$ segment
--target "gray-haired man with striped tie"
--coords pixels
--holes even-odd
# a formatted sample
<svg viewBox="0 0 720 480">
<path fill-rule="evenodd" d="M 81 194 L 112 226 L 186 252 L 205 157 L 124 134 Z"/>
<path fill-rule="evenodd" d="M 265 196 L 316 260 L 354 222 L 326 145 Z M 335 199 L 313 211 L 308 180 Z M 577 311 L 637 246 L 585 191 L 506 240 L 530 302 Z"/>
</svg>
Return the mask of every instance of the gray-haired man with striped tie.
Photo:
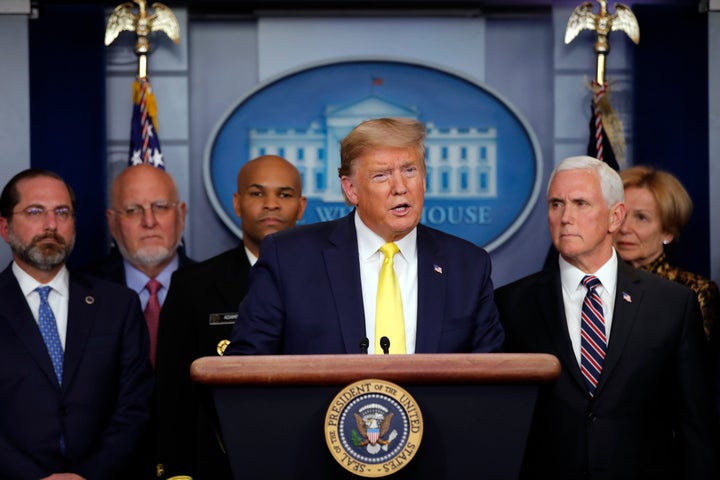
<svg viewBox="0 0 720 480">
<path fill-rule="evenodd" d="M 714 407 L 699 305 L 691 290 L 657 276 L 639 271 L 621 261 L 613 248 L 612 233 L 619 228 L 625 216 L 623 184 L 617 172 L 599 160 L 586 156 L 564 159 L 551 174 L 548 190 L 548 219 L 552 241 L 560 255 L 556 265 L 496 290 L 495 299 L 506 334 L 506 352 L 546 352 L 558 356 L 563 368 L 558 381 L 541 389 L 524 459 L 521 478 L 588 479 L 717 479 L 717 437 Z"/>
<path fill-rule="evenodd" d="M 0 194 L 0 235 L 11 246 L 13 261 L 0 275 L 0 444 L 0 478 L 4 480 L 44 479 L 58 480 L 139 478 L 134 470 L 135 449 L 149 419 L 153 380 L 148 354 L 149 340 L 137 295 L 126 287 L 68 271 L 65 264 L 75 242 L 75 198 L 69 186 L 55 172 L 29 168 L 14 176 Z"/>
</svg>

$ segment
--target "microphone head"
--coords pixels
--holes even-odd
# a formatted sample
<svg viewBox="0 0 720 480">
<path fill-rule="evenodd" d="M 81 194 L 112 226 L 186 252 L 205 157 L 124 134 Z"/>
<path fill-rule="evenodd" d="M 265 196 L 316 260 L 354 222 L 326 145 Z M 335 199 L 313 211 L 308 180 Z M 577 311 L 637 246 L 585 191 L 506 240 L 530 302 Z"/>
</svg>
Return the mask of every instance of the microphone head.
<svg viewBox="0 0 720 480">
<path fill-rule="evenodd" d="M 380 345 L 382 349 L 385 354 L 389 354 L 390 341 L 388 337 L 384 336 L 380 338 Z"/>
<path fill-rule="evenodd" d="M 367 354 L 368 352 L 369 344 L 369 340 L 367 337 L 363 337 L 360 341 L 359 344 L 361 352 L 362 353 Z"/>
</svg>

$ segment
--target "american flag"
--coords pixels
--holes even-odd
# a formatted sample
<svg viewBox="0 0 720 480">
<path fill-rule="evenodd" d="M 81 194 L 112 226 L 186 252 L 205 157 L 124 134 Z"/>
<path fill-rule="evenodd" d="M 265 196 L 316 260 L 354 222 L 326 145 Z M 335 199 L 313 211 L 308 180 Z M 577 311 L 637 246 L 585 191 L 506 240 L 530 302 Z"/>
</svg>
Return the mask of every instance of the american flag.
<svg viewBox="0 0 720 480">
<path fill-rule="evenodd" d="M 145 163 L 165 170 L 165 166 L 157 133 L 157 106 L 149 79 L 145 77 L 136 79 L 133 83 L 132 97 L 133 101 L 133 111 L 131 123 L 130 153 L 129 164 L 134 165 Z"/>
</svg>

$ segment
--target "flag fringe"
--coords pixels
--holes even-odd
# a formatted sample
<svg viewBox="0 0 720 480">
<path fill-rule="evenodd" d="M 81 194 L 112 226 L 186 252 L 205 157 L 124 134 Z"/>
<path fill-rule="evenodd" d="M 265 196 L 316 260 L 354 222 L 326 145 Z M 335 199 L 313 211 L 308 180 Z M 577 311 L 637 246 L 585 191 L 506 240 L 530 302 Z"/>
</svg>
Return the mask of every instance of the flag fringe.
<svg viewBox="0 0 720 480">
<path fill-rule="evenodd" d="M 617 161 L 620 166 L 624 165 L 626 146 L 623 124 L 610 102 L 611 84 L 605 83 L 604 94 L 598 95 L 601 87 L 597 82 L 593 81 L 589 84 L 589 88 L 593 93 L 594 108 L 599 112 L 602 123 L 602 127 L 612 148 Z"/>
<path fill-rule="evenodd" d="M 142 93 L 142 87 L 141 82 L 146 85 L 146 95 L 145 99 L 147 112 L 151 119 L 156 132 L 158 131 L 157 118 L 157 105 L 151 85 L 148 79 L 142 79 L 136 78 L 132 85 L 132 100 L 134 104 L 139 105 L 141 101 Z"/>
</svg>

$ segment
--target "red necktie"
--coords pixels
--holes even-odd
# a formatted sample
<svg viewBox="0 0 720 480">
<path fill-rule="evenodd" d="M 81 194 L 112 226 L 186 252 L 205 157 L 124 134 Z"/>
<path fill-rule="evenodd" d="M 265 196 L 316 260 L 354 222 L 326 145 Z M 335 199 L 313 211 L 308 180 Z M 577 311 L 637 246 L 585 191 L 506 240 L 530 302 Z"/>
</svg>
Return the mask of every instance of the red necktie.
<svg viewBox="0 0 720 480">
<path fill-rule="evenodd" d="M 154 368 L 155 364 L 155 356 L 157 340 L 157 336 L 159 321 L 159 316 L 161 308 L 160 302 L 157 293 L 162 286 L 160 282 L 155 279 L 152 279 L 145 285 L 150 294 L 144 313 L 150 337 L 150 361 Z"/>
</svg>

